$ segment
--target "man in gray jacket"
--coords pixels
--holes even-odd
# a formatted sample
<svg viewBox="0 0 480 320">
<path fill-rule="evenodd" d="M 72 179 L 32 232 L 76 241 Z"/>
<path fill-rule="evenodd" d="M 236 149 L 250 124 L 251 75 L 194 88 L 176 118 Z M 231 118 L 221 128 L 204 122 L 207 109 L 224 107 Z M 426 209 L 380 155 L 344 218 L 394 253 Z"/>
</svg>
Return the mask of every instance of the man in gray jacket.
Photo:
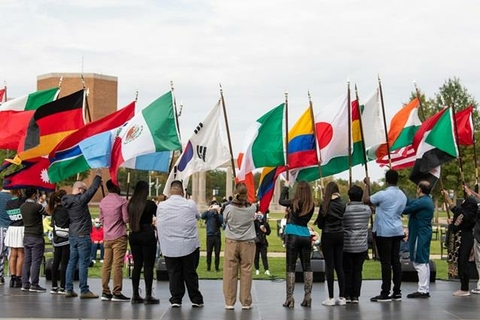
<svg viewBox="0 0 480 320">
<path fill-rule="evenodd" d="M 343 266 L 345 277 L 345 290 L 347 303 L 358 303 L 361 289 L 363 265 L 368 253 L 368 225 L 372 212 L 370 207 L 362 202 L 363 191 L 359 186 L 353 185 L 348 192 L 350 201 L 347 205 L 343 218 L 344 236 Z"/>
<path fill-rule="evenodd" d="M 75 182 L 72 188 L 72 194 L 62 197 L 62 205 L 68 212 L 70 222 L 69 229 L 70 257 L 67 268 L 66 275 L 66 297 L 70 298 L 78 296 L 73 289 L 74 272 L 78 262 L 79 265 L 79 284 L 81 292 L 80 298 L 87 299 L 98 298 L 98 296 L 90 291 L 87 283 L 88 275 L 88 268 L 90 261 L 91 241 L 90 234 L 92 230 L 92 219 L 89 211 L 88 204 L 95 194 L 101 183 L 101 169 L 97 169 L 96 175 L 91 185 L 88 189 L 86 184 L 80 181 Z"/>
</svg>

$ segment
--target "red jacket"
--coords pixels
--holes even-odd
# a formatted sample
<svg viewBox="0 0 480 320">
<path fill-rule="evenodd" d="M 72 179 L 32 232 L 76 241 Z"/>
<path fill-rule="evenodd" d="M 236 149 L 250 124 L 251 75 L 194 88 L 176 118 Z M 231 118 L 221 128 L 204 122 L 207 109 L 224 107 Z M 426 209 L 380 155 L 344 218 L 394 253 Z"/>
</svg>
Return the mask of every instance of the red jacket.
<svg viewBox="0 0 480 320">
<path fill-rule="evenodd" d="M 93 242 L 97 241 L 95 242 L 103 241 L 104 239 L 104 234 L 103 227 L 98 228 L 94 226 L 92 229 L 91 236 L 92 243 Z"/>
</svg>

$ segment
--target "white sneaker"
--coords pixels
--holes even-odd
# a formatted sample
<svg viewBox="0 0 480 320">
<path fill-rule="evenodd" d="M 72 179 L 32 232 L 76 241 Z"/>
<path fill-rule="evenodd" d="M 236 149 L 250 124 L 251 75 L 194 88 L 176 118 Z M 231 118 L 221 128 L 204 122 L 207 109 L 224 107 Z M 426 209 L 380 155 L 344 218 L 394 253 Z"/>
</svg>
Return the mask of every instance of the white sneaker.
<svg viewBox="0 0 480 320">
<path fill-rule="evenodd" d="M 322 302 L 322 305 L 329 306 L 335 306 L 335 299 L 331 298 L 333 299 L 328 299 Z"/>
<path fill-rule="evenodd" d="M 266 269 L 265 274 L 269 276 L 271 275 L 268 269 L 267 271 Z"/>
<path fill-rule="evenodd" d="M 340 298 L 335 299 L 335 305 L 343 306 L 346 305 L 346 299 L 342 297 L 338 297 Z"/>
<path fill-rule="evenodd" d="M 471 293 L 476 294 L 480 294 L 480 288 L 478 287 L 476 288 L 471 290 Z"/>
<path fill-rule="evenodd" d="M 260 273 L 259 269 L 258 271 L 257 269 L 255 272 L 256 275 L 259 275 Z"/>
<path fill-rule="evenodd" d="M 453 295 L 454 296 L 462 297 L 466 296 L 470 296 L 470 292 L 468 291 L 467 291 L 458 290 L 454 292 Z"/>
</svg>

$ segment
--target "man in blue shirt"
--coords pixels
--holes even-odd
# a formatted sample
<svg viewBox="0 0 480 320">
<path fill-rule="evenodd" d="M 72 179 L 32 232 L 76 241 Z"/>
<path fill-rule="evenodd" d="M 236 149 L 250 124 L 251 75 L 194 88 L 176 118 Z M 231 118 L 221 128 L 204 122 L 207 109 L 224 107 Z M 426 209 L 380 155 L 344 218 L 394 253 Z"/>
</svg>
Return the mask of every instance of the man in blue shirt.
<svg viewBox="0 0 480 320">
<path fill-rule="evenodd" d="M 402 213 L 406 207 L 407 199 L 405 195 L 397 186 L 398 178 L 398 173 L 394 170 L 388 170 L 385 175 L 385 180 L 387 184 L 387 188 L 370 196 L 370 182 L 369 178 L 364 178 L 365 186 L 365 190 L 362 201 L 366 204 L 370 204 L 376 206 L 376 216 L 373 227 L 373 231 L 375 235 L 376 243 L 381 264 L 382 284 L 380 295 L 371 298 L 371 302 L 397 301 L 401 301 L 402 297 L 401 292 L 401 267 L 399 251 L 400 249 L 400 242 L 404 235 L 402 223 Z M 393 292 L 390 296 L 392 275 L 393 270 Z"/>
</svg>

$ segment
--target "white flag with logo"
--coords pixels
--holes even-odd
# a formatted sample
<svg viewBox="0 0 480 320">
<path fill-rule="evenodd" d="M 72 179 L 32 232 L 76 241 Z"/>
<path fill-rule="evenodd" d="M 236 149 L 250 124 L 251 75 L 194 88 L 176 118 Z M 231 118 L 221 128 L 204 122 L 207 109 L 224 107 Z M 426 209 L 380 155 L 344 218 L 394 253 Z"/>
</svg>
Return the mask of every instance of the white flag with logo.
<svg viewBox="0 0 480 320">
<path fill-rule="evenodd" d="M 219 119 L 221 115 L 221 104 L 220 99 L 215 106 L 210 110 L 204 121 L 199 123 L 195 128 L 193 134 L 190 138 L 183 152 L 176 162 L 174 167 L 170 173 L 165 185 L 164 194 L 168 196 L 170 193 L 170 183 L 175 180 L 180 180 L 184 181 L 184 188 L 186 188 L 188 183 L 187 178 L 194 173 L 212 170 L 217 168 L 230 160 L 230 153 L 226 143 L 221 134 L 220 122 Z"/>
</svg>

